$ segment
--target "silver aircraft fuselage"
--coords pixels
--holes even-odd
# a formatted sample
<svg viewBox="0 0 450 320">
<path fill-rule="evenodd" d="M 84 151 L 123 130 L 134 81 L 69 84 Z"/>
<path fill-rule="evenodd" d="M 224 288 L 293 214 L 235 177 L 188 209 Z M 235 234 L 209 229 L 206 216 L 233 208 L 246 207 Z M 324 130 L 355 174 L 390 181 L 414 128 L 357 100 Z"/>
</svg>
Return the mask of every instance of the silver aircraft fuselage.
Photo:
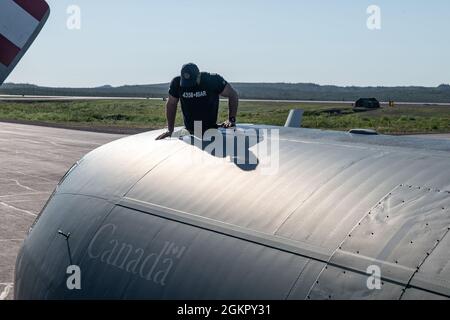
<svg viewBox="0 0 450 320">
<path fill-rule="evenodd" d="M 358 135 L 338 132 L 248 125 L 237 128 L 237 134 L 258 133 L 256 144 L 250 137 L 244 159 L 257 158 L 255 164 L 241 163 L 239 156 L 209 150 L 199 146 L 190 136 L 155 142 L 158 131 L 128 137 L 103 146 L 85 156 L 63 179 L 30 232 L 17 259 L 14 296 L 19 299 L 90 299 L 94 298 L 129 299 L 449 299 L 450 293 L 450 141 L 414 138 Z M 81 274 L 81 290 L 68 288 L 68 266 L 78 266 Z M 262 156 L 258 151 L 265 142 L 275 157 Z M 225 142 L 235 139 L 236 132 L 220 132 Z M 280 134 L 261 138 L 262 130 L 271 130 Z"/>
</svg>

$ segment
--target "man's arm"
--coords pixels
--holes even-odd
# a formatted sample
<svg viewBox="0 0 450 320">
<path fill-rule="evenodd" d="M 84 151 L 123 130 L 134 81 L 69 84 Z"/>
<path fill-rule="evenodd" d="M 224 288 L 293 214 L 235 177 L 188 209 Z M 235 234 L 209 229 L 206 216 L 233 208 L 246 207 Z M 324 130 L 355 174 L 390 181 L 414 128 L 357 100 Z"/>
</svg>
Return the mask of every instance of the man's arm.
<svg viewBox="0 0 450 320">
<path fill-rule="evenodd" d="M 239 96 L 237 92 L 231 85 L 232 84 L 227 84 L 223 91 L 220 95 L 224 97 L 228 98 L 229 104 L 229 117 L 228 121 L 225 121 L 221 126 L 225 128 L 227 128 L 235 126 L 236 118 L 238 110 L 239 104 Z"/>
<path fill-rule="evenodd" d="M 179 99 L 174 97 L 170 94 L 167 102 L 166 105 L 166 114 L 168 129 L 168 131 L 162 134 L 155 139 L 157 140 L 161 140 L 171 136 L 174 130 L 176 117 L 178 103 Z"/>
</svg>

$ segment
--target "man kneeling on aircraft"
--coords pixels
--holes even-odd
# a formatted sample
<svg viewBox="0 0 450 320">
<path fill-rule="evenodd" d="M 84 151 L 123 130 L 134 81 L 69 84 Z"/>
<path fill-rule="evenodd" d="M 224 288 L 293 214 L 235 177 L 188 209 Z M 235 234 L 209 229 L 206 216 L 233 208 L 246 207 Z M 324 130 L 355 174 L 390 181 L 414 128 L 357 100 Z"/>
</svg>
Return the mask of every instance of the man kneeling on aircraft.
<svg viewBox="0 0 450 320">
<path fill-rule="evenodd" d="M 166 106 L 166 114 L 168 126 L 168 131 L 157 137 L 158 141 L 172 136 L 174 130 L 178 101 L 181 101 L 181 107 L 184 119 L 184 123 L 187 130 L 192 134 L 194 133 L 194 123 L 201 120 L 203 133 L 209 129 L 221 127 L 228 128 L 235 127 L 239 101 L 238 95 L 234 88 L 220 75 L 203 72 L 200 72 L 198 67 L 193 62 L 182 66 L 181 75 L 172 80 L 169 91 L 169 97 Z M 229 119 L 218 126 L 217 122 L 219 107 L 219 96 L 228 98 L 229 104 Z"/>
</svg>

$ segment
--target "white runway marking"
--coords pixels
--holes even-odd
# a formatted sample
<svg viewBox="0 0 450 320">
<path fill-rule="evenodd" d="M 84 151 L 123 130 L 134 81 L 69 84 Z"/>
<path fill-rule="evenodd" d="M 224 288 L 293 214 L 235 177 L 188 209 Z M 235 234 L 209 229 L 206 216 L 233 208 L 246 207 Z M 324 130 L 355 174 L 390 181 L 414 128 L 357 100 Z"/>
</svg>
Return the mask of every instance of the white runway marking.
<svg viewBox="0 0 450 320">
<path fill-rule="evenodd" d="M 38 217 L 36 216 L 38 215 L 30 211 L 18 208 L 3 202 L 0 202 L 0 205 L 2 205 L 8 208 L 21 212 L 25 213 L 34 217 Z"/>
<path fill-rule="evenodd" d="M 8 296 L 10 292 L 13 287 L 13 283 L 0 283 L 0 285 L 4 285 L 5 286 L 4 290 L 0 293 L 0 300 L 5 300 Z"/>
<path fill-rule="evenodd" d="M 6 195 L 4 195 L 0 196 L 0 200 L 2 198 L 8 198 L 22 196 L 41 195 L 39 194 L 51 194 L 48 192 L 35 192 L 33 193 L 16 194 Z"/>
<path fill-rule="evenodd" d="M 18 180 L 14 179 L 9 179 L 17 184 L 15 185 L 19 185 L 18 186 L 23 188 L 29 191 L 35 192 L 39 192 L 38 191 L 34 189 L 21 184 Z"/>
<path fill-rule="evenodd" d="M 44 177 L 31 174 L 29 174 L 19 171 L 15 171 L 15 172 L 20 174 L 23 175 L 30 177 L 38 178 L 39 179 L 46 180 L 46 181 L 54 183 L 56 181 L 48 179 Z"/>
</svg>

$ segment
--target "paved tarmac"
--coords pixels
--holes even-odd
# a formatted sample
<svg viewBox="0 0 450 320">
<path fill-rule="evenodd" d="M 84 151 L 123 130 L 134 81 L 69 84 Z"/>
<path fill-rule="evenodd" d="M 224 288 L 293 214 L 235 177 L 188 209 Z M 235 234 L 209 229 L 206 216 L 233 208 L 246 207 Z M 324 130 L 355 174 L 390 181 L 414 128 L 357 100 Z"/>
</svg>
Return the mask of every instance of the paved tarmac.
<svg viewBox="0 0 450 320">
<path fill-rule="evenodd" d="M 5 123 L 0 123 L 0 300 L 13 299 L 13 281 L 16 256 L 29 228 L 53 191 L 60 179 L 71 166 L 84 155 L 90 151 L 100 146 L 124 136 L 109 134 L 88 132 L 26 125 Z"/>
<path fill-rule="evenodd" d="M 413 135 L 413 137 L 427 138 L 434 139 L 441 139 L 450 140 L 450 134 L 427 134 L 423 135 Z"/>
</svg>

